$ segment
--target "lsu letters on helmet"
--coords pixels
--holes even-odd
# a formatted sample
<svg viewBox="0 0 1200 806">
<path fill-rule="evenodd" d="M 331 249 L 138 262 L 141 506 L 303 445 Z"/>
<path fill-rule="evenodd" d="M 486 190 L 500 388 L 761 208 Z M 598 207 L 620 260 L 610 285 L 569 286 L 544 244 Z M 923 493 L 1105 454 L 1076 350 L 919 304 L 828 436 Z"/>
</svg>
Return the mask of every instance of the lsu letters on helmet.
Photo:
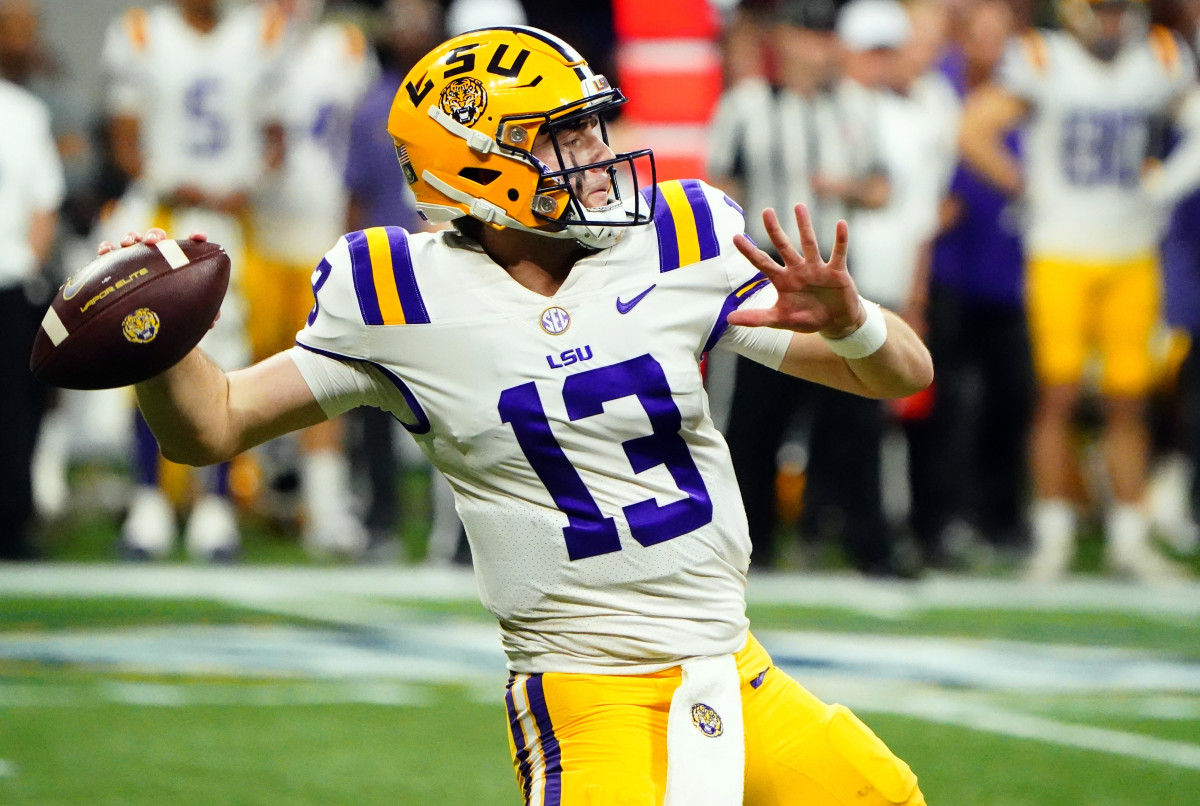
<svg viewBox="0 0 1200 806">
<path fill-rule="evenodd" d="M 1064 27 L 1069 31 L 1094 55 L 1106 61 L 1113 59 L 1124 44 L 1145 34 L 1148 27 L 1148 0 L 1057 0 L 1057 13 Z"/>
<path fill-rule="evenodd" d="M 422 217 L 437 224 L 469 215 L 496 228 L 510 227 L 557 238 L 573 238 L 588 247 L 603 250 L 620 240 L 625 227 L 646 224 L 653 218 L 654 192 L 648 205 L 638 192 L 635 160 L 642 161 L 654 185 L 654 161 L 649 149 L 617 154 L 606 160 L 579 165 L 564 165 L 557 134 L 597 119 L 605 145 L 608 139 L 603 118 L 627 99 L 602 76 L 594 74 L 580 54 L 561 39 L 535 28 L 513 26 L 479 29 L 448 40 L 421 59 L 406 76 L 394 100 L 387 125 Z M 599 169 L 606 171 L 610 181 L 608 202 L 600 207 L 585 207 L 571 178 Z M 532 154 L 535 139 L 542 133 L 551 137 L 558 165 L 547 164 Z"/>
</svg>

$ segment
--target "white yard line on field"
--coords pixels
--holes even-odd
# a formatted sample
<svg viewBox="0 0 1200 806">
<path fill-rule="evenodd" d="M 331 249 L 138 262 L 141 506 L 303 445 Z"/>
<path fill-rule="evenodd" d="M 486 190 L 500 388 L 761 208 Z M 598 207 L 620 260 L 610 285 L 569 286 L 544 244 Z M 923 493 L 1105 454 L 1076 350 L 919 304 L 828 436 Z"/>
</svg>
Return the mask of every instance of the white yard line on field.
<svg viewBox="0 0 1200 806">
<path fill-rule="evenodd" d="M 411 601 L 477 601 L 478 589 L 470 569 L 434 569 L 413 567 L 314 568 L 271 566 L 214 567 L 181 565 L 148 566 L 76 564 L 0 564 L 0 596 L 199 598 L 252 602 L 340 596 Z M 882 581 L 844 573 L 756 573 L 749 578 L 747 594 L 750 604 L 841 608 L 886 617 L 904 617 L 923 611 L 975 609 L 986 610 L 1125 613 L 1161 617 L 1200 617 L 1200 583 L 1194 582 L 1157 586 L 1147 586 L 1102 579 L 1074 578 L 1048 586 L 1016 580 L 986 579 L 964 576 L 933 576 L 914 582 Z"/>
<path fill-rule="evenodd" d="M 961 726 L 980 731 L 1130 757 L 1196 770 L 1200 770 L 1200 745 L 1163 739 L 1145 735 L 1058 721 L 1046 718 L 961 700 L 941 694 L 936 696 L 918 697 L 904 703 L 892 703 L 891 713 L 905 714 L 930 722 Z"/>
</svg>

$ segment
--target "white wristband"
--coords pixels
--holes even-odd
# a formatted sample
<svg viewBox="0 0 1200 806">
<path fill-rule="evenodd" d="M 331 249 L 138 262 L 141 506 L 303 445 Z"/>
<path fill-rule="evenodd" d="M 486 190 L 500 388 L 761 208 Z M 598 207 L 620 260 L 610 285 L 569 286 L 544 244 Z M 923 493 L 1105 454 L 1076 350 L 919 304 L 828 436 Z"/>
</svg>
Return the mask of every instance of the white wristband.
<svg viewBox="0 0 1200 806">
<path fill-rule="evenodd" d="M 867 313 L 866 321 L 856 330 L 847 336 L 835 339 L 822 336 L 829 347 L 838 356 L 849 359 L 860 359 L 870 356 L 882 347 L 887 337 L 886 321 L 879 305 L 860 296 L 859 299 Z"/>
</svg>

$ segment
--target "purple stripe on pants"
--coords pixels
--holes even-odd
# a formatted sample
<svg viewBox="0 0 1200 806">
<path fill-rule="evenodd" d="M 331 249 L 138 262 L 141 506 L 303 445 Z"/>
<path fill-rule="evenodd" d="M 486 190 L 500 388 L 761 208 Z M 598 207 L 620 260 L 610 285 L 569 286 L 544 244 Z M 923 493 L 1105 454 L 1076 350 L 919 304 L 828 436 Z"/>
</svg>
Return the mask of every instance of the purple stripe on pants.
<svg viewBox="0 0 1200 806">
<path fill-rule="evenodd" d="M 561 806 L 561 753 L 558 741 L 555 735 L 544 697 L 542 675 L 532 675 L 526 685 L 526 691 L 539 734 L 545 763 L 545 790 L 543 806 Z"/>
<path fill-rule="evenodd" d="M 529 749 L 525 742 L 523 733 L 516 710 L 512 689 L 516 679 L 510 675 L 505 696 L 505 703 L 510 725 L 510 730 L 515 746 L 520 781 L 523 793 L 524 803 L 529 806 L 532 782 L 532 777 L 529 759 Z"/>
</svg>

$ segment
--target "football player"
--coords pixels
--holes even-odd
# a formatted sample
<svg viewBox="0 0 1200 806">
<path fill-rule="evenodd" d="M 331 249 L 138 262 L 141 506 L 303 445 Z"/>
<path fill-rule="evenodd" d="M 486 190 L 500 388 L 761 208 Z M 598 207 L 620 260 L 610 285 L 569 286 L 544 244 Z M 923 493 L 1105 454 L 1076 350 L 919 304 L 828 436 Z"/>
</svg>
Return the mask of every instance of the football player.
<svg viewBox="0 0 1200 806">
<path fill-rule="evenodd" d="M 289 22 L 281 85 L 276 93 L 280 124 L 284 125 L 286 148 L 282 167 L 257 185 L 251 199 L 252 236 L 250 258 L 243 274 L 248 310 L 248 330 L 253 358 L 258 361 L 290 346 L 313 304 L 309 280 L 314 262 L 343 231 L 348 197 L 342 180 L 347 156 L 349 129 L 356 105 L 378 70 L 361 30 L 350 22 L 320 21 L 323 3 L 318 0 L 274 0 Z M 311 553 L 359 556 L 367 547 L 367 532 L 351 505 L 348 464 L 343 451 L 340 421 L 332 420 L 301 434 L 303 456 L 299 467 L 304 511 L 303 543 Z"/>
<path fill-rule="evenodd" d="M 130 8 L 109 28 L 102 57 L 109 80 L 110 135 L 116 164 L 137 183 L 133 194 L 149 199 L 154 211 L 150 224 L 184 232 L 206 230 L 241 264 L 240 254 L 246 239 L 243 226 L 249 194 L 267 170 L 282 160 L 282 129 L 275 121 L 271 99 L 286 21 L 274 5 L 249 5 L 225 12 L 219 0 L 178 0 L 148 9 Z M 163 557 L 174 544 L 174 512 L 159 486 L 159 452 L 150 433 L 140 421 L 136 430 L 134 460 L 138 483 L 123 531 L 123 549 L 130 557 Z M 238 545 L 238 524 L 228 496 L 228 467 L 213 471 L 189 518 L 185 541 L 191 556 L 220 560 L 231 558 Z M 248 364 L 244 304 L 235 276 L 218 324 L 207 338 L 206 348 L 223 367 L 234 368 Z"/>
<path fill-rule="evenodd" d="M 469 536 L 483 602 L 497 616 L 511 674 L 505 697 L 514 767 L 526 804 L 804 805 L 925 803 L 913 772 L 844 707 L 822 703 L 779 670 L 748 630 L 744 598 L 750 547 L 745 516 L 725 443 L 709 418 L 699 361 L 710 348 L 731 349 L 797 376 L 863 395 L 897 398 L 929 385 L 933 366 L 920 340 L 899 318 L 860 298 L 846 269 L 847 227 L 839 221 L 829 262 L 822 259 L 805 207 L 796 206 L 799 248 L 789 241 L 772 210 L 763 217 L 782 266 L 745 238 L 743 212 L 720 192 L 697 180 L 673 181 L 617 195 L 655 172 L 650 151 L 613 154 L 603 120 L 624 98 L 567 43 L 532 27 L 470 31 L 435 48 L 407 74 L 387 124 L 423 215 L 454 229 L 413 235 L 392 226 L 353 232 L 339 239 L 314 271 L 315 305 L 294 347 L 248 369 L 225 373 L 198 349 L 169 371 L 138 386 L 139 403 L 168 456 L 197 465 L 220 461 L 259 442 L 365 404 L 393 412 L 449 481 Z M 154 243 L 166 234 L 152 229 L 143 239 Z"/>
<path fill-rule="evenodd" d="M 1153 549 L 1144 504 L 1148 455 L 1145 400 L 1155 374 L 1154 335 L 1160 323 L 1160 280 L 1156 243 L 1165 210 L 1200 180 L 1200 138 L 1188 135 L 1161 166 L 1150 162 L 1163 120 L 1171 117 L 1189 131 L 1199 115 L 1193 60 L 1187 46 L 1168 29 L 1147 26 L 1145 4 L 1136 0 L 1062 0 L 1059 9 L 1064 31 L 1031 31 L 1011 43 L 993 83 L 976 91 L 967 102 L 959 140 L 965 162 L 999 188 L 1026 203 L 1026 299 L 1039 392 L 1032 427 L 1031 462 L 1035 499 L 1031 515 L 1033 550 L 1027 572 L 1037 580 L 1056 580 L 1068 571 L 1074 551 L 1076 516 L 1069 498 L 1073 416 L 1093 353 L 1101 359 L 1099 386 L 1104 412 L 1103 440 L 1113 504 L 1106 516 L 1107 558 L 1115 571 L 1146 581 L 1175 577 L 1179 572 Z M 1007 133 L 1023 124 L 1026 129 L 1024 170 L 1003 143 Z"/>
</svg>

